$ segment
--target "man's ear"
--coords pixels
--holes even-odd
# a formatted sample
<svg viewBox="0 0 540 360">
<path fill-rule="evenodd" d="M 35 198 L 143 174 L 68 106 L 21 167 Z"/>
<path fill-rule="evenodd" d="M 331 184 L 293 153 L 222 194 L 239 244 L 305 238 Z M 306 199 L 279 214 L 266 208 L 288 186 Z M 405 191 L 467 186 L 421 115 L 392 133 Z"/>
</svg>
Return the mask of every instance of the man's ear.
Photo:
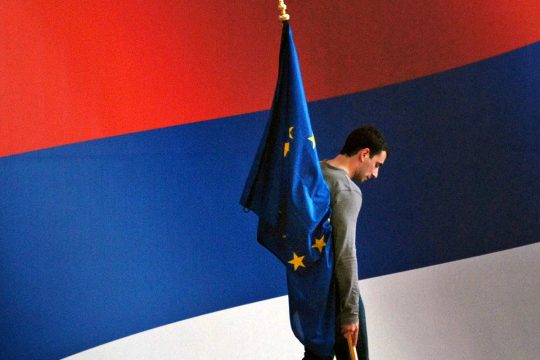
<svg viewBox="0 0 540 360">
<path fill-rule="evenodd" d="M 370 150 L 369 148 L 365 148 L 363 149 L 362 149 L 358 152 L 359 160 L 362 162 L 367 159 L 370 155 Z"/>
</svg>

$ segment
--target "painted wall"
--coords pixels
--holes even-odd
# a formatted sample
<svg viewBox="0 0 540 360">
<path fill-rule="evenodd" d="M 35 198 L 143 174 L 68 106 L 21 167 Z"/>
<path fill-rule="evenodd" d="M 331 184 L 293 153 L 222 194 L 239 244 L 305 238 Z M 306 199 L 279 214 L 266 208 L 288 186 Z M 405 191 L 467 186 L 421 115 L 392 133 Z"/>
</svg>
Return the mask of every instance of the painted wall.
<svg viewBox="0 0 540 360">
<path fill-rule="evenodd" d="M 271 1 L 121 2 L 61 3 L 7 1 L 0 5 L 0 341 L 0 358 L 59 358 L 145 330 L 204 314 L 285 294 L 284 274 L 277 262 L 255 242 L 255 217 L 241 210 L 238 199 L 267 117 L 276 77 L 280 28 L 275 4 Z M 288 1 L 320 158 L 334 156 L 349 130 L 363 123 L 374 123 L 385 133 L 393 151 L 378 180 L 362 186 L 365 201 L 357 234 L 360 278 L 367 279 L 537 243 L 539 239 L 540 42 L 540 7 L 536 1 L 412 1 L 405 6 L 397 2 L 341 1 L 331 6 L 323 1 L 298 2 Z M 512 318 L 512 308 L 502 309 Z"/>
</svg>

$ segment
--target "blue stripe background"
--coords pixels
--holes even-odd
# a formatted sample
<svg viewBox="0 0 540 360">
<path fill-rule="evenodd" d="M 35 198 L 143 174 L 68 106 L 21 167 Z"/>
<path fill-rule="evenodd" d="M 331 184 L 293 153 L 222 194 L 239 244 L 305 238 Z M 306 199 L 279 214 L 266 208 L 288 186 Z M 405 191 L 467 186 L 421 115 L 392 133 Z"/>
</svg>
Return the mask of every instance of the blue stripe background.
<svg viewBox="0 0 540 360">
<path fill-rule="evenodd" d="M 194 316 L 284 294 L 286 290 L 284 270 L 274 257 L 256 243 L 256 217 L 243 212 L 238 201 L 269 112 L 251 114 L 111 138 L 0 158 L 0 358 L 59 358 L 143 330 Z M 540 159 L 540 42 L 524 48 L 458 69 L 387 87 L 309 104 L 320 158 L 335 156 L 350 129 L 372 122 L 384 132 L 391 146 L 391 153 L 377 180 L 362 185 L 364 200 L 358 229 L 360 278 L 378 276 L 506 249 L 539 241 Z"/>
</svg>

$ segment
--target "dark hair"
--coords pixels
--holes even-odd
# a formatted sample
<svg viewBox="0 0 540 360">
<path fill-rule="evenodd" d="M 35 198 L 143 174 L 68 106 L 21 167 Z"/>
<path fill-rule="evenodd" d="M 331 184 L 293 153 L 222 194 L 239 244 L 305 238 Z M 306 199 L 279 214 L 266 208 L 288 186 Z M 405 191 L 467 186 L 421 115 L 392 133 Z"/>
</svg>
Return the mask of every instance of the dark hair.
<svg viewBox="0 0 540 360">
<path fill-rule="evenodd" d="M 369 148 L 371 157 L 378 154 L 382 151 L 386 151 L 389 156 L 389 148 L 382 134 L 373 126 L 363 126 L 352 131 L 348 136 L 340 154 L 348 156 L 352 156 L 362 149 Z"/>
</svg>

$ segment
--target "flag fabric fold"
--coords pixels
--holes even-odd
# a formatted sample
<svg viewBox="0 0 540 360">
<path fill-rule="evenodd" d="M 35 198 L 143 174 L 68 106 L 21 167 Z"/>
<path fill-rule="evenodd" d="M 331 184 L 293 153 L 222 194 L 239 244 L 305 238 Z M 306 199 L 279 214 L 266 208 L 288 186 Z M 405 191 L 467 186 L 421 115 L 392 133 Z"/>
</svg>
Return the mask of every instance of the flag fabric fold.
<svg viewBox="0 0 540 360">
<path fill-rule="evenodd" d="M 280 52 L 279 73 L 270 116 L 244 189 L 240 202 L 244 207 L 254 212 L 259 218 L 257 238 L 259 242 L 269 250 L 286 266 L 291 326 L 296 337 L 312 351 L 323 356 L 331 355 L 335 337 L 335 298 L 333 280 L 333 256 L 330 219 L 331 214 L 329 190 L 323 178 L 316 149 L 316 142 L 311 126 L 301 75 L 299 63 L 289 23 L 285 22 L 283 26 Z"/>
</svg>

